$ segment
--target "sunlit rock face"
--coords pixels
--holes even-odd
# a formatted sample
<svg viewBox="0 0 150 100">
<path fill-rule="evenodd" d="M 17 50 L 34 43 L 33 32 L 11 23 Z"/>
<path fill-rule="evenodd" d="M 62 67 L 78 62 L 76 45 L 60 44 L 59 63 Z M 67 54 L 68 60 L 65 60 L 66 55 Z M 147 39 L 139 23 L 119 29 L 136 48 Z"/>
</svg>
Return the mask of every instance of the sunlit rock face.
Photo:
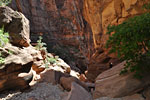
<svg viewBox="0 0 150 100">
<path fill-rule="evenodd" d="M 36 42 L 38 38 L 39 35 L 43 35 L 44 40 L 47 44 L 49 52 L 53 52 L 57 54 L 58 56 L 60 52 L 61 52 L 60 56 L 67 61 L 73 59 L 82 59 L 78 61 L 76 63 L 70 62 L 72 65 L 80 67 L 85 67 L 82 69 L 86 69 L 87 65 L 80 65 L 79 63 L 82 62 L 83 58 L 86 57 L 90 58 L 93 53 L 94 49 L 93 44 L 92 32 L 90 27 L 83 17 L 83 0 L 12 0 L 12 2 L 11 7 L 16 10 L 20 11 L 30 20 L 31 32 L 31 38 L 32 42 Z M 74 57 L 68 57 L 68 55 L 69 55 Z"/>
<path fill-rule="evenodd" d="M 104 45 L 107 39 L 107 36 L 105 35 L 107 27 L 110 24 L 114 24 L 116 25 L 122 22 L 130 17 L 143 13 L 142 5 L 148 1 L 146 0 L 84 0 L 84 7 L 83 12 L 84 10 L 84 16 L 87 22 L 89 23 L 93 33 L 93 36 L 95 48 L 98 48 Z"/>
<path fill-rule="evenodd" d="M 106 35 L 107 30 L 107 26 L 110 24 L 113 25 L 117 25 L 121 23 L 125 20 L 136 15 L 139 15 L 143 13 L 144 11 L 145 10 L 141 7 L 148 1 L 146 0 L 84 0 L 83 10 L 83 14 L 85 19 L 89 24 L 92 30 L 94 43 L 94 46 L 97 50 L 93 55 L 90 60 L 89 63 L 87 75 L 87 78 L 92 81 L 95 81 L 95 78 L 101 73 L 109 68 L 109 64 L 113 62 L 115 63 L 113 65 L 117 64 L 120 61 L 114 60 L 116 56 L 114 55 L 109 55 L 108 52 L 109 51 L 104 48 L 107 38 L 108 40 L 108 35 Z M 99 49 L 104 49 L 103 53 L 98 51 L 102 51 Z M 103 59 L 108 58 L 110 59 L 105 60 Z M 105 62 L 102 61 L 104 60 Z"/>
</svg>

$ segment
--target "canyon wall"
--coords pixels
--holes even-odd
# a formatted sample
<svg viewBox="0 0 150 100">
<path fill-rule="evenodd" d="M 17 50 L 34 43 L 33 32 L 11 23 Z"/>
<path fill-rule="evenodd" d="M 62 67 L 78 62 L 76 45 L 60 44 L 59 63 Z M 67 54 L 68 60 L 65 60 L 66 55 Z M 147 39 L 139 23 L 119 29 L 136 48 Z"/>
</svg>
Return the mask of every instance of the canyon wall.
<svg viewBox="0 0 150 100">
<path fill-rule="evenodd" d="M 103 47 L 107 39 L 105 34 L 107 29 L 107 26 L 110 24 L 115 24 L 115 25 L 119 24 L 130 17 L 143 13 L 142 5 L 146 3 L 149 0 L 84 0 L 84 10 L 83 8 L 84 13 L 84 17 L 89 24 L 90 24 L 93 34 L 93 36 L 95 48 Z"/>
<path fill-rule="evenodd" d="M 115 56 L 109 55 L 105 49 L 104 46 L 109 35 L 106 35 L 107 27 L 110 23 L 115 25 L 119 24 L 130 17 L 141 14 L 144 12 L 142 5 L 148 1 L 146 0 L 12 0 L 11 8 L 12 8 L 21 12 L 30 20 L 31 32 L 31 39 L 33 43 L 37 41 L 39 35 L 42 35 L 44 39 L 44 42 L 46 42 L 50 52 L 58 53 L 55 51 L 62 52 L 61 57 L 65 60 L 70 61 L 71 59 L 75 59 L 70 63 L 75 66 L 84 71 L 88 65 L 88 70 L 87 77 L 93 81 L 97 76 L 99 74 L 105 70 L 109 69 L 109 64 L 112 62 L 117 65 L 118 60 L 116 60 Z M 86 57 L 89 61 L 89 65 L 87 62 Z"/>
<path fill-rule="evenodd" d="M 107 28 L 107 27 L 109 24 L 113 25 L 117 25 L 121 23 L 127 19 L 134 16 L 142 14 L 144 11 L 145 10 L 141 7 L 149 0 L 84 0 L 83 10 L 83 14 L 86 21 L 89 23 L 92 30 L 94 43 L 94 47 L 95 47 L 97 51 L 94 53 L 89 62 L 88 71 L 87 76 L 89 80 L 94 81 L 97 76 L 98 75 L 104 71 L 115 65 L 120 62 L 115 57 L 115 55 L 109 55 L 104 47 L 107 39 L 108 39 L 108 35 L 106 34 Z M 111 64 L 113 65 L 110 65 Z"/>
<path fill-rule="evenodd" d="M 30 20 L 31 32 L 31 39 L 33 43 L 35 43 L 40 35 L 42 35 L 43 39 L 43 41 L 47 43 L 47 45 L 49 52 L 52 52 L 58 55 L 67 62 L 71 64 L 73 66 L 77 66 L 82 69 L 82 68 L 85 70 L 87 66 L 87 63 L 94 51 L 92 33 L 91 29 L 89 25 L 85 20 L 82 13 L 83 13 L 83 0 L 12 0 L 11 6 L 12 8 L 21 12 Z M 73 60 L 72 62 L 70 61 Z M 76 61 L 75 63 L 73 62 Z"/>
</svg>

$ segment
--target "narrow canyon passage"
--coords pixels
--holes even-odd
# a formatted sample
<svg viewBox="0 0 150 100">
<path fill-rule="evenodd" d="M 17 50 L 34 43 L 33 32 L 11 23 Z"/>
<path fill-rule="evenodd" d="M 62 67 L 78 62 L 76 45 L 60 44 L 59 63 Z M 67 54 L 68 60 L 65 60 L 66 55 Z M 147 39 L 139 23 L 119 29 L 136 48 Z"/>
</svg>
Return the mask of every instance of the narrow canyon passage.
<svg viewBox="0 0 150 100">
<path fill-rule="evenodd" d="M 148 72 L 150 67 L 149 66 L 150 52 L 149 54 L 150 45 L 149 34 L 150 16 L 148 8 L 150 0 L 8 0 L 0 1 L 0 100 L 76 100 L 150 100 L 150 76 Z M 147 67 L 146 73 L 139 73 L 144 76 L 141 79 L 135 78 L 136 74 L 146 69 Z M 106 48 L 106 44 L 108 44 L 108 48 Z"/>
<path fill-rule="evenodd" d="M 55 54 L 60 56 L 63 59 L 75 70 L 83 74 L 87 69 L 88 71 L 87 77 L 92 81 L 102 72 L 108 69 L 111 62 L 114 65 L 118 64 L 119 62 L 115 55 L 108 55 L 108 51 L 105 47 L 106 40 L 108 39 L 108 35 L 106 35 L 107 26 L 110 24 L 114 24 L 115 25 L 119 24 L 123 21 L 130 17 L 143 13 L 143 11 L 139 8 L 147 1 L 132 0 L 131 2 L 127 0 L 128 1 L 122 0 L 66 0 L 44 0 L 40 1 L 36 0 L 12 0 L 11 7 L 15 10 L 21 11 L 30 21 L 30 25 L 31 27 L 30 32 L 31 32 L 30 36 L 33 44 L 37 41 L 39 36 L 42 35 L 44 41 L 47 45 L 48 51 Z"/>
</svg>

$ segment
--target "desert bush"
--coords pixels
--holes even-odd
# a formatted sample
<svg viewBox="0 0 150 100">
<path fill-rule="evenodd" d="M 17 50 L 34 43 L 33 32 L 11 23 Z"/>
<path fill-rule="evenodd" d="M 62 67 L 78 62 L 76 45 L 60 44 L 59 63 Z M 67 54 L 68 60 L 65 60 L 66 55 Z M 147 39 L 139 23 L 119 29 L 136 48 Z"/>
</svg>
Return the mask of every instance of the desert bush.
<svg viewBox="0 0 150 100">
<path fill-rule="evenodd" d="M 2 57 L 1 51 L 0 54 L 0 65 L 5 63 L 5 59 L 6 58 Z"/>
<path fill-rule="evenodd" d="M 4 32 L 4 28 L 1 28 L 0 31 L 0 47 L 3 48 L 8 42 L 9 44 L 9 34 L 6 32 Z M 4 58 L 1 52 L 0 53 L 0 64 L 4 64 L 5 62 L 5 56 Z"/>
<path fill-rule="evenodd" d="M 46 43 L 42 42 L 42 38 L 43 39 L 40 35 L 39 38 L 39 40 L 37 40 L 37 44 L 35 48 L 40 51 L 42 52 L 46 52 L 44 53 L 45 55 L 45 60 L 44 58 L 45 68 L 48 68 L 50 64 L 58 63 L 57 62 L 58 57 L 57 56 L 55 57 L 49 57 L 48 55 L 47 46 L 46 48 Z"/>
<path fill-rule="evenodd" d="M 4 32 L 4 28 L 1 28 L 0 31 L 0 47 L 4 47 L 9 41 L 9 34 L 6 32 Z"/>
<path fill-rule="evenodd" d="M 106 44 L 107 49 L 108 48 L 110 47 L 110 53 L 117 53 L 118 57 L 123 60 L 126 60 L 125 68 L 122 70 L 121 74 L 126 72 L 128 71 L 135 72 L 135 76 L 139 78 L 142 76 L 142 73 L 150 71 L 150 64 L 146 64 L 149 62 L 150 58 L 150 27 L 149 29 L 150 23 L 150 13 L 148 12 L 141 15 L 133 17 L 116 26 L 114 25 L 109 25 L 107 34 L 111 35 L 110 36 L 109 39 Z"/>
<path fill-rule="evenodd" d="M 0 0 L 0 6 L 7 6 L 10 2 L 11 4 L 11 0 Z"/>
</svg>

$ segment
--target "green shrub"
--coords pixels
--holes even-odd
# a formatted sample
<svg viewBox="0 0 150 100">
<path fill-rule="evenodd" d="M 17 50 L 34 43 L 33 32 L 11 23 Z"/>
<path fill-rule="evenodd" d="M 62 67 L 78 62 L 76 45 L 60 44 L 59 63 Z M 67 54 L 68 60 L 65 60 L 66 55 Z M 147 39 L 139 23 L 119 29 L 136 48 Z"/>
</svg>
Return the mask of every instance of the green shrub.
<svg viewBox="0 0 150 100">
<path fill-rule="evenodd" d="M 46 58 L 44 59 L 45 67 L 45 68 L 49 68 L 49 65 L 52 64 L 57 63 L 58 56 L 57 58 L 57 55 L 54 59 L 54 57 L 49 57 L 48 54 L 46 46 L 45 48 L 46 44 L 47 43 L 42 42 L 42 38 L 43 39 L 40 35 L 39 37 L 39 41 L 38 39 L 37 42 L 36 49 L 40 51 L 43 51 L 44 49 L 45 55 Z"/>
<path fill-rule="evenodd" d="M 0 6 L 7 6 L 10 2 L 11 4 L 11 0 L 0 0 Z"/>
<path fill-rule="evenodd" d="M 4 33 L 4 28 L 1 28 L 0 31 L 0 47 L 4 47 L 9 41 L 9 34 L 5 32 Z"/>
<path fill-rule="evenodd" d="M 52 47 L 47 49 L 49 50 L 49 51 L 57 55 L 60 55 L 58 56 L 66 62 L 69 63 L 70 61 L 75 62 L 77 58 L 72 54 L 71 53 L 70 51 L 72 51 L 76 53 L 77 53 L 80 51 L 75 48 L 76 47 L 70 46 L 65 46 L 61 44 L 58 44 L 54 45 L 48 44 L 49 47 Z"/>
<path fill-rule="evenodd" d="M 49 61 L 52 65 L 53 64 L 57 62 L 57 59 L 53 58 L 47 57 L 48 63 Z"/>
<path fill-rule="evenodd" d="M 36 49 L 39 50 L 45 50 L 48 49 L 44 46 L 46 46 L 46 43 L 43 43 L 42 40 L 43 39 L 40 35 L 39 37 L 39 41 L 38 39 L 37 42 Z"/>
<path fill-rule="evenodd" d="M 1 56 L 3 55 L 0 53 L 0 65 L 5 63 L 5 58 Z"/>
<path fill-rule="evenodd" d="M 5 32 L 4 33 L 4 28 L 1 28 L 0 31 L 0 47 L 2 47 L 3 48 L 8 42 L 9 44 L 9 34 Z M 1 52 L 0 53 L 0 65 L 5 63 L 5 56 L 4 58 Z"/>
<path fill-rule="evenodd" d="M 117 25 L 118 26 L 110 25 L 108 26 L 108 30 L 107 34 L 111 35 L 110 36 L 109 39 L 106 44 L 107 49 L 108 48 L 111 47 L 110 52 L 111 53 L 117 52 L 119 58 L 123 60 L 126 60 L 125 68 L 124 69 L 121 73 L 127 72 L 128 71 L 135 72 L 135 76 L 137 77 L 141 77 L 143 72 L 144 71 L 148 72 L 150 69 L 150 64 L 145 64 L 149 62 L 150 58 L 150 27 L 149 29 L 150 23 L 150 13 L 145 13 L 139 16 L 136 16 L 127 20 L 121 24 Z"/>
</svg>

